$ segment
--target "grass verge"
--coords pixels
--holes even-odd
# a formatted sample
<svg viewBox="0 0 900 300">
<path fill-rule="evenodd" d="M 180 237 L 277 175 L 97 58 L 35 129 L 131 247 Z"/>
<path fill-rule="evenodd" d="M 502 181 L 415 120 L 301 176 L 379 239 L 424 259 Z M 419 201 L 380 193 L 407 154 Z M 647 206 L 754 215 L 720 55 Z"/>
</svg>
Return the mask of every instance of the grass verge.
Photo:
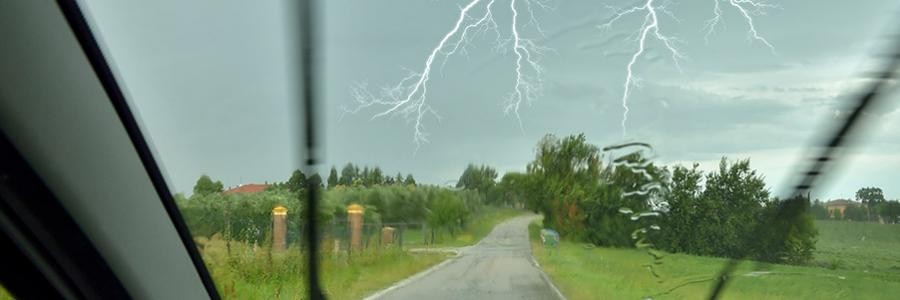
<svg viewBox="0 0 900 300">
<path fill-rule="evenodd" d="M 198 245 L 201 245 L 201 253 L 221 295 L 226 299 L 303 299 L 307 295 L 305 257 L 298 248 L 291 248 L 283 252 L 271 253 L 269 249 L 233 242 L 226 246 L 225 241 L 215 237 L 211 239 L 198 239 Z M 395 248 L 360 250 L 351 254 L 326 254 L 321 256 L 321 282 L 329 299 L 358 299 L 414 274 L 447 258 L 446 254 L 427 253 L 411 254 Z"/>
<path fill-rule="evenodd" d="M 539 239 L 540 222 L 529 225 L 534 255 L 546 273 L 569 299 L 641 299 L 650 296 L 655 299 L 695 299 L 707 297 L 715 275 L 727 259 L 676 254 L 667 254 L 655 268 L 661 278 L 654 277 L 645 266 L 653 261 L 646 253 L 633 249 L 618 249 L 595 247 L 564 241 L 555 249 L 545 249 Z M 817 267 L 778 265 L 746 262 L 739 267 L 724 294 L 724 299 L 896 299 L 896 295 L 900 295 L 900 274 L 856 269 L 841 269 L 833 270 Z M 824 233 L 821 238 L 827 244 L 830 238 L 828 233 Z"/>
<path fill-rule="evenodd" d="M 408 230 L 404 235 L 404 247 L 431 247 L 435 248 L 448 247 L 459 247 L 471 245 L 479 241 L 489 234 L 496 225 L 508 219 L 527 213 L 527 212 L 520 209 L 507 208 L 487 206 L 472 219 L 465 227 L 463 231 L 452 234 L 446 231 L 435 231 L 435 243 L 431 244 L 425 244 L 425 234 L 431 235 L 429 230 L 423 231 L 419 229 Z"/>
</svg>

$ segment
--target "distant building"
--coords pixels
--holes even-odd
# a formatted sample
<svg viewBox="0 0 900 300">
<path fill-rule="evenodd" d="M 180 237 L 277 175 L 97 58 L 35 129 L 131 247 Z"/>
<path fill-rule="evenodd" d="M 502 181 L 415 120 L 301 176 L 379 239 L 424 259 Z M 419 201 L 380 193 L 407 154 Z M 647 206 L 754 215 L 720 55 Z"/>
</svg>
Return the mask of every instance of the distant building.
<svg viewBox="0 0 900 300">
<path fill-rule="evenodd" d="M 222 193 L 226 195 L 231 194 L 249 194 L 261 192 L 265 190 L 269 187 L 269 184 L 243 184 L 236 187 L 227 190 Z"/>
<path fill-rule="evenodd" d="M 828 212 L 829 217 L 835 218 L 836 212 L 839 212 L 839 216 L 844 216 L 845 211 L 847 207 L 855 204 L 852 201 L 844 199 L 838 199 L 829 201 L 824 204 Z"/>
</svg>

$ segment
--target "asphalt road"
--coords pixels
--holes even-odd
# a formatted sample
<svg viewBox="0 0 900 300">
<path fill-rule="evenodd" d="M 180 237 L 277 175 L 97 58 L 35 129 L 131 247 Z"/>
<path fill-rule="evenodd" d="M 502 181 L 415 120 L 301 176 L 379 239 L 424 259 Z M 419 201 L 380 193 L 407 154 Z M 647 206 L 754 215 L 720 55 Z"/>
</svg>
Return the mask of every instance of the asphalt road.
<svg viewBox="0 0 900 300">
<path fill-rule="evenodd" d="M 529 223 L 539 216 L 533 215 L 513 218 L 497 225 L 489 235 L 476 245 L 461 249 L 460 255 L 424 276 L 407 283 L 379 296 L 378 299 L 425 299 L 429 300 L 448 299 L 560 299 L 554 289 L 544 278 L 540 269 L 534 265 L 531 254 L 527 229 Z"/>
</svg>

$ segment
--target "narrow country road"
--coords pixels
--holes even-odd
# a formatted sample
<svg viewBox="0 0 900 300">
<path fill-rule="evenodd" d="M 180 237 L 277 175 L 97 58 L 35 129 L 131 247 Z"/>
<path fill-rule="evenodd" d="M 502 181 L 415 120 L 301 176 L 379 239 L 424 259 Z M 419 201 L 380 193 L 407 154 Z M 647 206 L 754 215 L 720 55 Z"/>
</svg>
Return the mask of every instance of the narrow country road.
<svg viewBox="0 0 900 300">
<path fill-rule="evenodd" d="M 544 278 L 541 270 L 533 264 L 528 235 L 528 223 L 540 217 L 536 215 L 528 215 L 514 218 L 497 225 L 489 235 L 476 245 L 462 249 L 458 257 L 421 277 L 381 294 L 376 294 L 376 299 L 426 299 L 430 300 L 451 299 L 560 299 L 556 291 Z"/>
</svg>

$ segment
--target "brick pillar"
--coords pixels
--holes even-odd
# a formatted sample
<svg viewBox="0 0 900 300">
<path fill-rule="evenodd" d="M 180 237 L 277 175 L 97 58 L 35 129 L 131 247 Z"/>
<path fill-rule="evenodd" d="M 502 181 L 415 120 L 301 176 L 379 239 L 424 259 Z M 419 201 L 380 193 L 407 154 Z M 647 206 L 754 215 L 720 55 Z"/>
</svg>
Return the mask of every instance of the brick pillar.
<svg viewBox="0 0 900 300">
<path fill-rule="evenodd" d="M 364 211 L 363 207 L 357 204 L 352 204 L 348 206 L 348 219 L 350 231 L 350 247 L 354 250 L 358 250 L 362 248 L 362 240 L 363 218 Z"/>
<path fill-rule="evenodd" d="M 286 220 L 287 216 L 287 207 L 279 206 L 272 209 L 273 222 L 272 243 L 272 251 L 282 251 L 286 249 L 286 236 L 287 230 L 286 226 L 287 224 Z"/>
</svg>

